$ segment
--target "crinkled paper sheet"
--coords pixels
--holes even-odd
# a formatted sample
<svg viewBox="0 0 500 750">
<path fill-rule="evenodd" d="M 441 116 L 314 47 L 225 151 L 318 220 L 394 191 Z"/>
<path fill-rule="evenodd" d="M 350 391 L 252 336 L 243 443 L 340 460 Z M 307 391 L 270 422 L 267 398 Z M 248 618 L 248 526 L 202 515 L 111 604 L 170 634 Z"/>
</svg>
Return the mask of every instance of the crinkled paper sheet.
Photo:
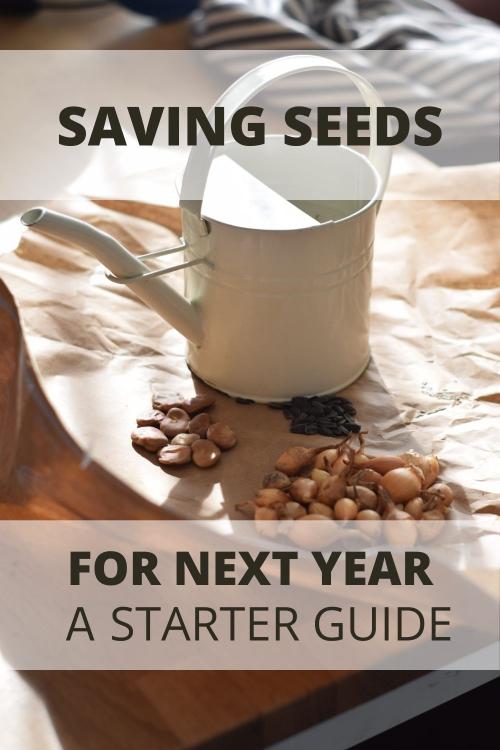
<svg viewBox="0 0 500 750">
<path fill-rule="evenodd" d="M 500 513 L 500 219 L 496 165 L 431 170 L 393 177 L 378 222 L 374 269 L 371 336 L 372 360 L 365 374 L 344 393 L 354 400 L 361 421 L 368 434 L 369 451 L 400 452 L 411 448 L 437 453 L 443 465 L 442 477 L 461 488 L 458 512 L 481 511 Z M 233 506 L 251 496 L 275 458 L 287 445 L 298 443 L 281 413 L 260 405 L 241 405 L 220 394 L 214 415 L 235 427 L 240 445 L 207 472 L 192 466 L 167 472 L 132 448 L 129 437 L 137 413 L 149 407 L 152 390 L 157 386 L 190 393 L 205 386 L 194 382 L 183 360 L 183 339 L 125 289 L 108 282 L 90 254 L 30 231 L 25 233 L 16 252 L 0 255 L 0 275 L 12 291 L 21 310 L 30 348 L 47 392 L 66 426 L 93 458 L 153 502 L 186 517 L 217 518 L 238 517 Z M 146 204 L 106 204 L 81 201 L 56 205 L 113 234 L 133 251 L 146 252 L 177 243 L 179 212 Z M 436 198 L 449 183 L 463 187 L 465 180 L 491 186 L 492 201 L 441 201 Z M 181 290 L 183 278 L 177 273 L 169 279 Z M 304 438 L 311 444 L 324 444 L 324 437 Z M 262 378 L 267 375 L 262 361 Z"/>
</svg>

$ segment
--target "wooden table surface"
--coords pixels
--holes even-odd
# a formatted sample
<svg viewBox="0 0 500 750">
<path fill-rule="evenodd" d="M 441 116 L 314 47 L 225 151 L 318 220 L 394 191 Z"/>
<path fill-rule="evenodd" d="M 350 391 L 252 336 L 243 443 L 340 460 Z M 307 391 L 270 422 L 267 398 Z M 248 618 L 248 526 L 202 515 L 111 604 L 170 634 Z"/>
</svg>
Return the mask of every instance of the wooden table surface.
<svg viewBox="0 0 500 750">
<path fill-rule="evenodd" d="M 28 704 L 27 695 L 33 690 L 43 700 L 60 745 L 67 750 L 185 750 L 189 748 L 258 750 L 358 705 L 418 677 L 417 673 L 389 672 L 276 671 L 192 672 L 65 672 L 23 672 L 24 687 L 19 700 Z M 95 463 L 82 471 L 83 452 L 68 436 L 41 389 L 29 361 L 20 378 L 19 364 L 26 352 L 13 301 L 4 288 L 0 296 L 9 303 L 0 308 L 0 339 L 3 343 L 0 367 L 0 519 L 59 519 L 82 518 L 109 519 L 165 519 L 165 512 L 135 496 Z M 0 49 L 77 49 L 98 48 L 181 49 L 187 46 L 188 34 L 185 22 L 156 26 L 148 19 L 114 7 L 69 13 L 43 12 L 31 17 L 0 19 Z M 44 483 L 19 485 L 16 481 L 16 466 L 27 466 L 44 477 Z M 27 750 L 25 743 L 4 735 L 0 745 Z M 24 438 L 16 442 L 11 436 L 20 429 Z"/>
<path fill-rule="evenodd" d="M 152 750 L 186 750 L 190 748 L 263 748 L 310 726 L 363 703 L 417 677 L 417 673 L 304 671 L 278 672 L 237 671 L 231 672 L 198 671 L 172 672 L 46 672 L 23 673 L 26 686 L 41 695 L 63 747 L 69 750 L 130 750 L 142 747 Z M 5 286 L 0 282 L 0 340 L 4 343 L 0 364 L 0 519 L 165 519 L 165 511 L 147 502 L 94 462 L 86 467 L 84 453 L 68 434 L 45 396 L 26 350 L 15 305 Z"/>
</svg>

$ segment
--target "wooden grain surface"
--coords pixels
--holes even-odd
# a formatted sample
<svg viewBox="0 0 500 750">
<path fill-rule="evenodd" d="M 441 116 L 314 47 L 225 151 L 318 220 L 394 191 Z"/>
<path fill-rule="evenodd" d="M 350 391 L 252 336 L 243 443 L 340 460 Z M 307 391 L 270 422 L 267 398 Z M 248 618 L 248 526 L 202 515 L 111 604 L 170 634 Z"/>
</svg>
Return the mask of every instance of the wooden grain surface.
<svg viewBox="0 0 500 750">
<path fill-rule="evenodd" d="M 182 750 L 201 748 L 257 750 L 366 701 L 416 677 L 416 673 L 307 671 L 279 672 L 236 671 L 232 672 L 195 671 L 177 672 L 75 672 L 24 672 L 25 683 L 43 698 L 60 741 L 65 750 L 134 750 Z M 84 453 L 66 432 L 43 391 L 26 348 L 15 303 L 4 284 L 0 282 L 0 456 L 0 519 L 144 519 L 167 518 L 165 511 L 147 502 L 94 462 L 89 463 Z"/>
</svg>

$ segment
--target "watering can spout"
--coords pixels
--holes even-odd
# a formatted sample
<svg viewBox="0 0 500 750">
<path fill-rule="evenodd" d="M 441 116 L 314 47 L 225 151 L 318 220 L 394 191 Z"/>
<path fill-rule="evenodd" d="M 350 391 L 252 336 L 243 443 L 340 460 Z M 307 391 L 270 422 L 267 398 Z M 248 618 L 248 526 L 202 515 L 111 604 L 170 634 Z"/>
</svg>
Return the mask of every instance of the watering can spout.
<svg viewBox="0 0 500 750">
<path fill-rule="evenodd" d="M 113 274 L 110 278 L 125 281 L 143 301 L 196 346 L 200 345 L 202 340 L 202 327 L 198 311 L 193 305 L 158 276 L 144 277 L 149 271 L 147 266 L 116 240 L 106 233 L 97 229 L 85 222 L 45 208 L 32 208 L 22 215 L 21 220 L 24 225 L 48 235 L 77 244 L 93 254 Z"/>
</svg>

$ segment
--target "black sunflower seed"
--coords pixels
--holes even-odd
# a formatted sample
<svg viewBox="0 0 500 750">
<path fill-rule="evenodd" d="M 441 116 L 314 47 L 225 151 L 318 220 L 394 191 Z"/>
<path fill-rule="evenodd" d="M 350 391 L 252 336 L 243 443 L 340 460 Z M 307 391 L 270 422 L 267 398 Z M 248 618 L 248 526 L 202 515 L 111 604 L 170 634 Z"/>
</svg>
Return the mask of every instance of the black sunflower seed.
<svg viewBox="0 0 500 750">
<path fill-rule="evenodd" d="M 317 434 L 318 432 L 318 427 L 315 423 L 306 425 L 305 429 L 305 433 L 306 435 L 310 435 Z"/>
<path fill-rule="evenodd" d="M 356 410 L 349 399 L 333 394 L 309 397 L 297 396 L 286 402 L 272 402 L 267 405 L 273 409 L 279 409 L 290 422 L 290 432 L 307 435 L 320 434 L 330 437 L 342 437 L 352 433 L 358 433 L 361 429 L 360 425 L 355 422 Z"/>
</svg>

